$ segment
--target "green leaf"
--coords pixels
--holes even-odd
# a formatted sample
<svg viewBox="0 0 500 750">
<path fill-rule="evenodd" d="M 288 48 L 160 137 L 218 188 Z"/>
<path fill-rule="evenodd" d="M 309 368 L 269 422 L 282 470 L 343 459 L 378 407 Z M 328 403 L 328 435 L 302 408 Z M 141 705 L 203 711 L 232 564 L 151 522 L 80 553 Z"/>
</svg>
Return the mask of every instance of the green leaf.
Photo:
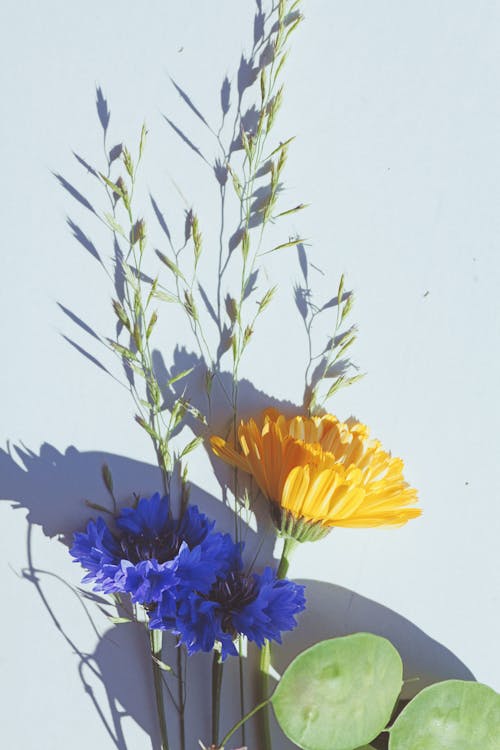
<svg viewBox="0 0 500 750">
<path fill-rule="evenodd" d="M 351 377 L 347 377 L 343 375 L 339 376 L 332 385 L 327 392 L 323 400 L 323 403 L 330 398 L 340 389 L 354 384 L 360 380 L 364 377 L 364 373 L 361 373 Z M 325 377 L 332 377 L 327 374 Z"/>
<path fill-rule="evenodd" d="M 153 296 L 158 299 L 165 302 L 169 303 L 173 303 L 178 302 L 178 298 L 174 295 L 170 293 L 158 289 L 154 291 Z"/>
<path fill-rule="evenodd" d="M 176 382 L 190 374 L 194 369 L 194 367 L 192 367 L 188 369 L 177 374 L 171 378 L 167 381 L 167 386 L 170 386 Z"/>
<path fill-rule="evenodd" d="M 194 450 L 199 445 L 203 442 L 203 437 L 199 436 L 191 441 L 185 446 L 180 455 L 179 458 L 182 458 Z"/>
<path fill-rule="evenodd" d="M 152 438 L 156 440 L 158 439 L 158 435 L 157 434 L 154 430 L 140 415 L 136 415 L 135 420 Z"/>
<path fill-rule="evenodd" d="M 165 254 L 158 250 L 156 250 L 156 254 L 161 261 L 165 264 L 174 275 L 186 282 L 185 277 L 177 265 L 169 258 Z"/>
<path fill-rule="evenodd" d="M 158 315 L 156 311 L 154 311 L 151 316 L 146 332 L 146 339 L 149 339 L 156 323 L 158 318 Z"/>
<path fill-rule="evenodd" d="M 346 376 L 339 376 L 332 385 L 326 393 L 325 400 L 327 400 L 332 397 L 334 393 L 338 391 L 341 388 L 346 385 Z"/>
<path fill-rule="evenodd" d="M 123 146 L 122 153 L 123 161 L 129 176 L 133 178 L 134 174 L 134 167 L 131 155 L 127 148 Z"/>
<path fill-rule="evenodd" d="M 498 750 L 500 734 L 500 695 L 484 684 L 455 680 L 450 680 L 433 685 L 424 689 L 406 706 L 393 725 L 390 731 L 389 750 Z"/>
<path fill-rule="evenodd" d="M 266 255 L 277 251 L 283 249 L 296 246 L 298 244 L 306 242 L 306 240 L 302 238 L 297 237 L 297 238 L 284 243 L 278 245 L 267 251 L 259 254 L 262 255 Z"/>
<path fill-rule="evenodd" d="M 135 373 L 139 376 L 145 379 L 146 375 L 143 368 L 142 367 L 137 365 L 132 362 L 128 362 L 128 364 Z M 147 406 L 150 406 L 149 402 Z"/>
<path fill-rule="evenodd" d="M 357 332 L 346 338 L 338 350 L 336 354 L 336 359 L 340 358 L 355 341 L 356 340 Z"/>
<path fill-rule="evenodd" d="M 182 400 L 177 400 L 174 405 L 171 411 L 171 421 L 175 429 L 185 416 L 187 410 L 186 406 Z"/>
<path fill-rule="evenodd" d="M 258 310 L 258 314 L 262 313 L 272 300 L 277 290 L 277 285 L 274 286 L 267 291 L 262 299 L 258 304 L 259 305 Z"/>
<path fill-rule="evenodd" d="M 295 140 L 295 136 L 292 136 L 284 142 L 280 143 L 280 145 L 273 150 L 266 159 L 262 161 L 266 161 L 274 155 L 279 152 L 283 150 L 282 149 L 287 147 L 291 142 Z"/>
<path fill-rule="evenodd" d="M 343 273 L 340 278 L 338 290 L 337 295 L 337 300 L 338 300 L 337 304 L 339 304 L 342 302 L 344 287 L 345 282 L 344 275 Z"/>
<path fill-rule="evenodd" d="M 127 282 L 131 287 L 133 289 L 137 292 L 137 277 L 129 264 L 125 260 L 121 260 L 121 265 L 125 278 Z"/>
<path fill-rule="evenodd" d="M 273 218 L 278 218 L 295 213 L 309 207 L 310 204 L 304 204 L 302 203 L 290 209 L 281 212 L 275 215 Z"/>
<path fill-rule="evenodd" d="M 112 305 L 116 315 L 124 326 L 130 331 L 131 329 L 131 324 L 129 319 L 123 307 L 118 300 L 112 300 Z"/>
<path fill-rule="evenodd" d="M 106 213 L 104 215 L 107 222 L 111 229 L 115 232 L 119 234 L 124 237 L 126 237 L 125 231 L 119 223 L 115 219 L 112 214 Z"/>
<path fill-rule="evenodd" d="M 123 198 L 124 197 L 124 193 L 121 187 L 117 184 L 108 179 L 104 174 L 100 173 L 100 177 L 111 190 L 118 195 Z"/>
<path fill-rule="evenodd" d="M 144 148 L 148 131 L 147 132 L 146 124 L 144 123 L 141 130 L 140 140 L 139 147 L 139 159 L 140 157 L 141 159 Z"/>
<path fill-rule="evenodd" d="M 285 735 L 303 750 L 354 750 L 373 740 L 386 726 L 402 686 L 402 664 L 399 654 L 388 640 L 365 632 L 349 636 L 323 641 L 308 649 L 295 658 L 283 675 L 271 699 L 276 717 Z"/>
</svg>

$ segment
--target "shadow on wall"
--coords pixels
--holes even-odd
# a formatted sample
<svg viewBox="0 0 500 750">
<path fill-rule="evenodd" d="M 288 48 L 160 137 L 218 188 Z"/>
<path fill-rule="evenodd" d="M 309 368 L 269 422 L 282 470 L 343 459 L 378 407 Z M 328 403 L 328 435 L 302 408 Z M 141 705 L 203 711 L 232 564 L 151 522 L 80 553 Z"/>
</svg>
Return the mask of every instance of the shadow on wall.
<svg viewBox="0 0 500 750">
<path fill-rule="evenodd" d="M 124 718 L 130 717 L 150 735 L 153 749 L 158 746 L 147 638 L 142 627 L 134 624 L 116 624 L 101 635 L 92 621 L 102 616 L 97 607 L 111 608 L 107 600 L 83 589 L 75 589 L 98 639 L 94 652 L 88 655 L 71 637 L 71 627 L 63 626 L 67 614 L 54 611 L 46 591 L 46 575 L 54 578 L 54 574 L 37 568 L 33 555 L 31 540 L 33 526 L 39 526 L 47 537 L 55 537 L 67 545 L 74 530 L 83 528 L 88 518 L 96 514 L 85 505 L 84 497 L 106 505 L 105 493 L 100 476 L 102 464 L 107 463 L 112 470 L 117 497 L 126 501 L 130 488 L 136 488 L 144 496 L 156 491 L 160 482 L 159 470 L 155 466 L 123 457 L 99 452 L 80 452 L 71 446 L 64 454 L 45 444 L 38 455 L 26 448 L 15 448 L 13 454 L 0 450 L 0 498 L 11 503 L 14 509 L 27 509 L 27 565 L 22 574 L 34 586 L 63 641 L 79 657 L 78 676 L 103 725 L 103 734 L 117 750 L 129 750 L 123 727 Z M 449 651 L 400 615 L 356 593 L 325 582 L 305 580 L 308 607 L 301 617 L 299 627 L 285 638 L 283 647 L 274 649 L 275 668 L 281 673 L 296 654 L 319 640 L 359 631 L 368 631 L 387 637 L 401 653 L 405 667 L 406 695 L 412 695 L 427 684 L 447 678 L 474 679 L 470 671 Z M 188 680 L 187 747 L 197 747 L 200 731 L 205 731 L 205 740 L 209 735 L 210 706 L 207 700 L 207 687 L 210 683 L 210 656 L 201 654 L 189 659 Z M 237 660 L 227 661 L 224 680 L 222 729 L 230 727 L 239 716 Z M 191 498 L 210 516 L 215 518 L 220 529 L 232 528 L 233 520 L 232 511 L 219 500 L 194 486 Z M 263 565 L 272 561 L 273 534 L 269 534 L 260 557 Z M 262 530 L 248 529 L 248 553 L 262 541 Z M 292 747 L 275 726 L 275 750 L 287 750 Z M 257 651 L 250 644 L 248 656 L 248 673 L 257 664 Z M 164 659 L 168 662 L 175 657 L 173 639 L 166 646 Z M 259 746 L 253 743 L 251 727 L 247 737 L 250 750 Z M 249 691 L 246 709 L 252 708 L 253 697 Z M 176 747 L 175 732 L 172 737 L 172 746 Z M 69 585 L 61 578 L 61 585 Z"/>
</svg>

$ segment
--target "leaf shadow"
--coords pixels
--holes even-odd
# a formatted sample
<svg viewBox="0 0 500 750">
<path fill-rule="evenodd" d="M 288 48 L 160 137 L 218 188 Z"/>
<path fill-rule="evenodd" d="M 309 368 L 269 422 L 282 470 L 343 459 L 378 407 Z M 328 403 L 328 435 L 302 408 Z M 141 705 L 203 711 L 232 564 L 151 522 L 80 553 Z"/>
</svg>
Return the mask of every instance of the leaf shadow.
<svg viewBox="0 0 500 750">
<path fill-rule="evenodd" d="M 131 505 L 134 491 L 143 496 L 151 496 L 161 485 L 161 476 L 157 466 L 104 452 L 81 452 L 71 445 L 63 453 L 50 444 L 43 444 L 37 453 L 22 445 L 9 446 L 9 450 L 0 450 L 0 498 L 15 510 L 27 509 L 26 555 L 27 563 L 20 575 L 35 588 L 46 612 L 67 648 L 78 657 L 77 675 L 102 724 L 104 732 L 118 750 L 128 750 L 122 724 L 129 716 L 150 735 L 153 749 L 158 746 L 156 719 L 148 653 L 148 639 L 143 625 L 131 623 L 112 626 L 101 634 L 94 622 L 98 613 L 88 615 L 89 625 L 97 641 L 94 651 L 90 653 L 80 646 L 72 632 L 76 627 L 65 611 L 57 611 L 46 592 L 45 582 L 48 576 L 58 579 L 61 586 L 73 588 L 86 610 L 93 595 L 72 587 L 63 577 L 46 570 L 35 561 L 32 539 L 34 527 L 39 527 L 44 535 L 68 547 L 75 531 L 84 528 L 89 518 L 99 515 L 85 504 L 85 500 L 90 499 L 105 507 L 111 505 L 101 478 L 101 466 L 107 463 L 113 475 L 114 489 L 120 505 Z M 206 730 L 208 738 L 209 718 L 204 687 L 209 679 L 211 660 L 208 655 L 200 655 L 192 660 L 193 690 L 199 698 L 191 708 L 192 746 L 199 740 L 199 716 L 206 716 Z M 216 528 L 223 530 L 234 528 L 234 512 L 218 499 L 196 486 L 191 486 L 191 501 L 216 521 Z M 247 561 L 251 560 L 258 547 L 267 563 L 272 563 L 272 545 L 262 546 L 261 539 L 255 530 L 248 528 L 245 532 Z M 173 637 L 168 636 L 163 660 L 175 663 L 176 651 Z M 228 669 L 228 681 L 236 678 L 234 665 Z M 91 604 L 101 607 L 101 595 Z M 170 690 L 176 691 L 176 683 L 170 678 Z M 169 703 L 169 712 L 175 720 L 173 705 Z"/>
<path fill-rule="evenodd" d="M 0 451 L 0 496 L 16 510 L 27 509 L 26 566 L 22 573 L 40 597 L 47 615 L 61 636 L 61 646 L 78 656 L 78 666 L 72 679 L 78 679 L 102 723 L 103 733 L 117 750 L 129 750 L 123 725 L 130 718 L 148 733 L 154 749 L 157 742 L 156 720 L 150 674 L 147 639 L 143 626 L 129 623 L 98 629 L 94 623 L 98 613 L 87 608 L 101 605 L 102 596 L 80 594 L 93 633 L 99 633 L 94 650 L 90 653 L 80 646 L 72 633 L 73 623 L 65 611 L 57 611 L 46 590 L 45 577 L 55 575 L 36 564 L 31 536 L 36 525 L 44 535 L 68 546 L 75 530 L 83 528 L 89 516 L 95 515 L 83 502 L 87 497 L 106 505 L 106 493 L 101 480 L 101 465 L 106 462 L 112 471 L 117 497 L 124 503 L 130 501 L 132 490 L 148 496 L 159 487 L 161 479 L 157 466 L 122 456 L 101 452 L 81 452 L 72 446 L 62 452 L 45 443 L 37 453 L 21 445 Z M 307 609 L 300 617 L 298 629 L 286 634 L 282 647 L 273 649 L 273 664 L 280 674 L 296 654 L 319 640 L 361 631 L 369 631 L 388 638 L 401 653 L 405 667 L 405 680 L 419 678 L 418 682 L 407 682 L 403 697 L 408 697 L 426 685 L 444 679 L 474 680 L 474 676 L 459 659 L 408 620 L 389 609 L 352 591 L 323 581 L 299 579 L 306 587 Z M 210 681 L 210 655 L 199 654 L 189 660 L 188 747 L 195 747 L 198 740 L 208 737 L 210 719 L 205 687 Z M 230 726 L 238 717 L 238 660 L 232 659 L 226 665 L 223 692 L 223 726 Z M 192 499 L 210 516 L 215 517 L 219 529 L 232 528 L 232 511 L 217 499 L 196 486 L 192 490 Z M 258 650 L 250 643 L 244 669 L 249 674 L 257 667 Z M 293 747 L 274 725 L 275 750 L 289 750 Z M 256 719 L 248 729 L 249 747 L 258 747 L 259 723 Z M 256 549 L 263 531 L 248 529 L 249 548 Z M 175 656 L 174 642 L 170 639 L 164 653 L 164 660 L 171 664 Z M 173 741 L 175 747 L 175 715 L 169 702 Z M 272 561 L 272 549 L 268 548 L 261 565 Z M 60 585 L 69 586 L 62 575 Z"/>
</svg>

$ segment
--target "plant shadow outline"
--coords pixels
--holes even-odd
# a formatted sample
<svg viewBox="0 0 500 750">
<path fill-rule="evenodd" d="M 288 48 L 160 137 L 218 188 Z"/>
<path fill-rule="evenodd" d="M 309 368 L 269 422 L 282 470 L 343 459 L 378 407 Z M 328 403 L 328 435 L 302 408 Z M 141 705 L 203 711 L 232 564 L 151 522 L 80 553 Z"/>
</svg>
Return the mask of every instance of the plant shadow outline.
<svg viewBox="0 0 500 750">
<path fill-rule="evenodd" d="M 89 517 L 97 515 L 82 502 L 87 497 L 106 503 L 100 468 L 105 462 L 112 470 L 117 497 L 130 498 L 130 487 L 136 487 L 145 497 L 158 489 L 160 482 L 159 469 L 151 464 L 103 452 L 80 452 L 72 446 L 62 453 L 52 446 L 44 444 L 38 455 L 24 447 L 0 452 L 0 498 L 13 504 L 13 509 L 27 509 L 27 564 L 22 576 L 33 585 L 48 615 L 68 646 L 79 658 L 78 673 L 83 689 L 91 701 L 113 746 L 118 750 L 128 750 L 122 721 L 129 716 L 150 736 L 153 749 L 158 739 L 150 674 L 150 661 L 143 627 L 132 623 L 115 625 L 101 633 L 96 629 L 97 642 L 93 653 L 86 653 L 70 635 L 71 626 L 64 625 L 65 614 L 55 611 L 44 589 L 43 576 L 57 574 L 38 568 L 34 559 L 31 538 L 36 525 L 48 539 L 56 538 L 67 546 L 74 531 L 83 528 Z M 297 579 L 306 586 L 307 610 L 299 618 L 299 627 L 285 635 L 282 647 L 273 649 L 273 663 L 280 674 L 298 652 L 320 640 L 359 631 L 368 631 L 388 638 L 400 652 L 404 663 L 406 679 L 421 678 L 406 687 L 416 692 L 427 684 L 445 679 L 473 680 L 474 676 L 456 656 L 409 621 L 391 610 L 348 589 L 319 580 Z M 187 716 L 188 746 L 196 746 L 202 726 L 208 738 L 209 716 L 206 695 L 210 672 L 208 655 L 200 654 L 189 659 L 190 703 Z M 231 509 L 198 487 L 193 487 L 192 501 L 216 521 L 220 530 L 232 527 Z M 237 663 L 235 659 L 228 662 L 223 689 L 223 726 L 229 726 L 239 718 L 236 698 Z M 274 725 L 276 749 L 283 750 L 293 747 Z M 257 665 L 257 649 L 249 646 L 246 671 L 251 672 Z M 84 607 L 102 598 L 84 589 L 79 590 Z M 262 531 L 249 529 L 249 549 L 259 544 Z M 272 564 L 272 544 L 266 548 L 264 563 Z M 165 648 L 169 658 L 174 656 L 173 641 Z M 62 574 L 61 584 L 68 585 Z M 94 615 L 86 612 L 91 622 Z M 251 727 L 247 735 L 254 736 Z"/>
</svg>

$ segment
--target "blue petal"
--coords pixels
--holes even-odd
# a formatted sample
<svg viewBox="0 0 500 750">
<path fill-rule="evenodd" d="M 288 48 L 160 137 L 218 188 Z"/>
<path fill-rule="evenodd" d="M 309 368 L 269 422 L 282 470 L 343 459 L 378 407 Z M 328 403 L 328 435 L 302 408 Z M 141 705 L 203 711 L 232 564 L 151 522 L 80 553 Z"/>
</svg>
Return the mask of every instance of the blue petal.
<svg viewBox="0 0 500 750">
<path fill-rule="evenodd" d="M 74 541 L 69 553 L 89 572 L 85 577 L 85 581 L 97 580 L 102 577 L 102 570 L 105 565 L 115 565 L 119 563 L 121 551 L 119 545 L 102 517 L 98 517 L 96 521 L 89 521 L 86 532 L 75 532 Z"/>
<path fill-rule="evenodd" d="M 177 565 L 175 561 L 170 561 L 160 564 L 155 560 L 146 560 L 136 564 L 123 560 L 115 581 L 122 591 L 129 593 L 134 603 L 149 604 L 160 600 L 164 591 L 174 588 L 178 582 L 176 571 Z"/>
<path fill-rule="evenodd" d="M 182 586 L 189 591 L 196 591 L 200 593 L 208 593 L 211 586 L 217 579 L 226 576 L 228 571 L 241 564 L 241 547 L 233 542 L 229 534 L 210 533 L 201 544 L 191 549 L 184 542 L 178 556 L 178 573 Z"/>
<path fill-rule="evenodd" d="M 233 616 L 233 624 L 238 631 L 246 635 L 251 640 L 262 646 L 265 640 L 274 640 L 281 643 L 281 632 L 295 629 L 297 622 L 294 616 L 305 609 L 304 586 L 295 583 L 287 579 L 278 579 L 275 572 L 270 568 L 266 568 L 262 575 L 253 574 L 254 580 L 258 588 L 258 596 Z"/>
<path fill-rule="evenodd" d="M 155 608 L 149 612 L 149 629 L 175 630 L 177 607 L 177 588 L 172 588 L 163 591 L 161 596 Z"/>
<path fill-rule="evenodd" d="M 188 506 L 182 517 L 177 523 L 177 533 L 188 545 L 191 548 L 203 542 L 214 527 L 215 522 L 209 520 L 207 516 L 199 511 L 197 506 Z"/>
<path fill-rule="evenodd" d="M 178 606 L 176 629 L 182 642 L 190 655 L 199 651 L 210 652 L 213 648 L 216 640 L 223 636 L 216 611 L 217 607 L 216 603 L 204 599 L 197 594 L 193 593 L 183 599 Z"/>
<path fill-rule="evenodd" d="M 170 504 L 168 496 L 161 497 L 159 493 L 155 493 L 151 498 L 141 498 L 138 502 L 136 508 L 123 508 L 120 513 L 116 521 L 117 526 L 120 530 L 139 535 L 143 534 L 157 536 L 161 535 L 169 526 L 169 510 Z"/>
</svg>

